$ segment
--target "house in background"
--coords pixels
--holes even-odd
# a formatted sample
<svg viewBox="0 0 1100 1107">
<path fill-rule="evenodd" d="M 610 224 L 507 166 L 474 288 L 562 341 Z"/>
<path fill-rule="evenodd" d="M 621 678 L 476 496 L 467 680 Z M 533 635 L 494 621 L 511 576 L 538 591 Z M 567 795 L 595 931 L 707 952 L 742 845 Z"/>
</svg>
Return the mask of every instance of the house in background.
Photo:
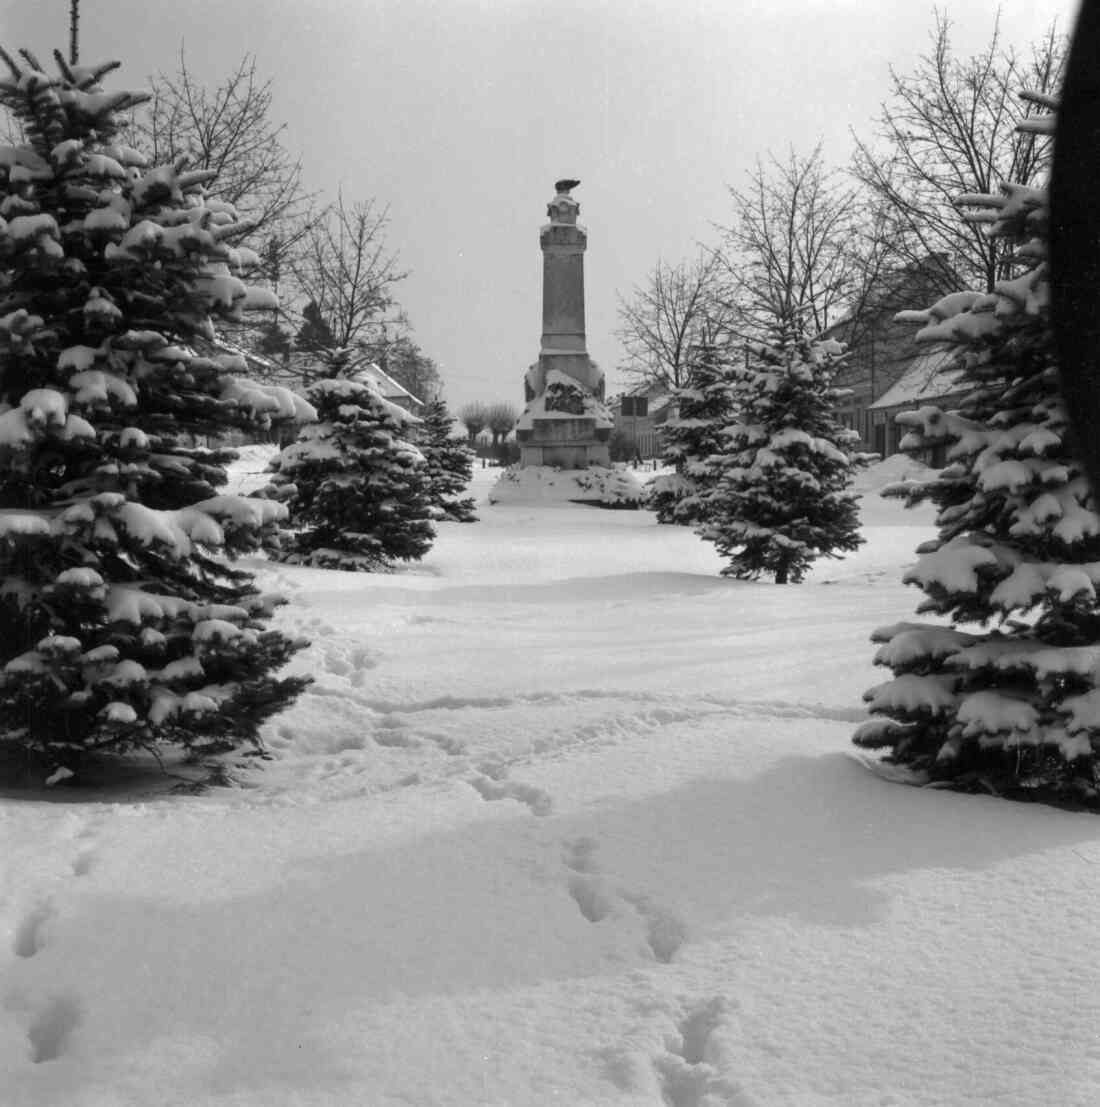
<svg viewBox="0 0 1100 1107">
<path fill-rule="evenodd" d="M 347 372 L 349 379 L 360 381 L 373 387 L 386 399 L 414 415 L 418 415 L 425 406 L 425 401 L 414 395 L 383 370 L 376 362 L 364 358 L 350 362 Z"/>
<path fill-rule="evenodd" d="M 867 407 L 873 451 L 885 457 L 899 452 L 901 441 L 908 429 L 896 423 L 896 415 L 906 411 L 912 411 L 930 404 L 947 409 L 956 407 L 970 389 L 963 384 L 963 370 L 957 365 L 954 350 L 948 347 L 938 346 L 931 349 L 924 347 L 908 363 L 895 383 Z M 945 447 L 941 444 L 923 453 L 921 459 L 934 467 L 943 467 Z"/>
<path fill-rule="evenodd" d="M 341 374 L 348 379 L 360 381 L 371 386 L 387 400 L 416 416 L 424 409 L 425 401 L 416 396 L 398 382 L 364 354 L 350 357 Z M 285 357 L 278 368 L 281 378 L 280 383 L 284 383 L 298 391 L 306 391 L 301 382 L 311 377 L 316 359 L 315 355 L 294 351 Z"/>
<path fill-rule="evenodd" d="M 611 398 L 608 402 L 613 417 L 612 448 L 616 453 L 624 454 L 621 460 L 637 458 L 648 460 L 660 457 L 662 452 L 660 429 L 673 413 L 674 407 L 669 389 L 661 383 L 649 382 L 637 386 L 629 391 Z"/>
<path fill-rule="evenodd" d="M 917 326 L 894 320 L 898 311 L 926 308 L 940 298 L 945 284 L 960 287 L 943 255 L 931 255 L 926 261 L 905 266 L 888 274 L 860 310 L 826 330 L 822 336 L 843 342 L 848 352 L 834 382 L 837 388 L 849 391 L 838 403 L 837 413 L 842 423 L 860 434 L 860 450 L 874 452 L 886 457 L 895 453 L 906 430 L 895 423 L 896 414 L 927 404 L 954 406 L 965 393 L 959 386 L 960 373 L 950 370 L 947 350 L 916 343 Z"/>
</svg>

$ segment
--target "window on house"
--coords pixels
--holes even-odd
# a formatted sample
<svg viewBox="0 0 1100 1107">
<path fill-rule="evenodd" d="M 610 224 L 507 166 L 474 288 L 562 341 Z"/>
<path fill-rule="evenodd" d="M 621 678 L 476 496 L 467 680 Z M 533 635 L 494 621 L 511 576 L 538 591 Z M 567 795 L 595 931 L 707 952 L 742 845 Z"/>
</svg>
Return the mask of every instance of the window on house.
<svg viewBox="0 0 1100 1107">
<path fill-rule="evenodd" d="M 648 397 L 642 396 L 624 396 L 621 400 L 621 414 L 625 416 L 645 417 L 648 413 Z"/>
</svg>

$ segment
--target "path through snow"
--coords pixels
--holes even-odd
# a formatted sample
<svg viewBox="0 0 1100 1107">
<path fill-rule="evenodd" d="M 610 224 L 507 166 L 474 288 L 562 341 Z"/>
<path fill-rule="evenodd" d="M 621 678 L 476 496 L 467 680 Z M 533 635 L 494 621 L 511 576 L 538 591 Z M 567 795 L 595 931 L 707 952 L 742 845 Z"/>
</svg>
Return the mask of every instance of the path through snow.
<svg viewBox="0 0 1100 1107">
<path fill-rule="evenodd" d="M 1094 817 L 888 785 L 863 769 L 847 752 L 863 689 L 875 680 L 868 634 L 876 624 L 910 617 L 915 595 L 897 582 L 929 519 L 877 502 L 869 506 L 869 545 L 847 561 L 824 564 L 800 587 L 723 581 L 712 549 L 681 528 L 658 528 L 645 513 L 486 505 L 480 524 L 447 526 L 425 563 L 384 576 L 329 573 L 256 563 L 264 584 L 289 594 L 280 623 L 313 639 L 293 665 L 317 681 L 267 732 L 273 760 L 239 772 L 247 787 L 194 797 L 151 790 L 131 800 L 70 792 L 0 801 L 0 1064 L 3 1107 L 375 1105 L 653 1105 L 657 1107 L 1023 1107 L 1042 1102 L 1092 1107 L 1100 1090 L 1100 976 L 1089 957 L 1100 904 L 1100 835 Z"/>
</svg>

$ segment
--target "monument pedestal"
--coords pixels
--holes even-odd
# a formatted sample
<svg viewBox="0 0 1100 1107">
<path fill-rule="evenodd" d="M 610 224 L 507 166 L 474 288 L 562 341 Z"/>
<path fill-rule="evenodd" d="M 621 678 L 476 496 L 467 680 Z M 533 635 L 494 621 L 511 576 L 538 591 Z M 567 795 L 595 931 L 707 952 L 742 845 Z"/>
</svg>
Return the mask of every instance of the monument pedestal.
<svg viewBox="0 0 1100 1107">
<path fill-rule="evenodd" d="M 525 466 L 551 466 L 567 469 L 583 469 L 593 466 L 606 466 L 610 464 L 609 446 L 596 440 L 595 421 L 586 419 L 552 420 L 535 420 L 532 430 L 518 434 L 520 449 L 520 465 Z M 522 437 L 524 433 L 530 437 L 526 440 Z"/>
</svg>

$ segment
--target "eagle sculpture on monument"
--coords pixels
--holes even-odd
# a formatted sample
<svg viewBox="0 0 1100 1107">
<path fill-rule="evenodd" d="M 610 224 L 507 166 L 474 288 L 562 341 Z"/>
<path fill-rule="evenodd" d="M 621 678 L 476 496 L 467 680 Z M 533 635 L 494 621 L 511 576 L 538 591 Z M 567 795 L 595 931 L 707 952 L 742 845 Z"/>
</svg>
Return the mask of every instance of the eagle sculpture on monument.
<svg viewBox="0 0 1100 1107">
<path fill-rule="evenodd" d="M 567 193 L 573 188 L 577 187 L 581 182 L 575 179 L 562 179 L 555 182 L 555 189 L 558 194 Z"/>
</svg>

